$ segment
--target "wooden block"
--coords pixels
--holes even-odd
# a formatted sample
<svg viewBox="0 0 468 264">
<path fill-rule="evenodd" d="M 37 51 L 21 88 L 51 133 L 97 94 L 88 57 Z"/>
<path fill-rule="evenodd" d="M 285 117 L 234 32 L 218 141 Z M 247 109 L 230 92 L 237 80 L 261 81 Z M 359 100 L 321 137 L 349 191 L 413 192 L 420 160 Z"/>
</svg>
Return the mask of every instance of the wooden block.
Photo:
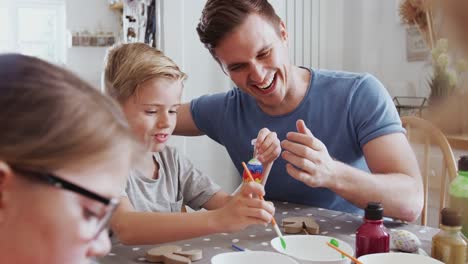
<svg viewBox="0 0 468 264">
<path fill-rule="evenodd" d="M 289 217 L 291 218 L 287 218 L 283 219 L 282 224 L 285 230 L 285 233 L 291 234 L 295 234 L 303 232 L 304 228 L 309 234 L 318 234 L 319 232 L 319 226 L 316 222 L 314 218 L 310 217 Z"/>
<path fill-rule="evenodd" d="M 191 262 L 190 258 L 176 254 L 177 253 L 173 253 L 165 255 L 164 256 L 164 264 L 190 264 Z"/>
<path fill-rule="evenodd" d="M 174 245 L 166 245 L 168 246 L 164 246 L 153 248 L 147 251 L 146 255 L 146 259 L 150 262 L 164 263 L 164 255 L 168 255 L 173 253 L 175 252 L 182 251 L 182 248 L 178 246 Z"/>
<path fill-rule="evenodd" d="M 200 250 L 196 249 L 196 250 L 185 251 L 175 252 L 174 254 L 183 256 L 188 258 L 192 261 L 196 261 L 201 260 L 203 256 L 202 254 L 202 250 Z"/>
<path fill-rule="evenodd" d="M 189 264 L 193 261 L 196 261 L 202 259 L 202 250 L 198 250 L 182 251 L 181 246 L 171 245 L 164 246 L 153 248 L 147 251 L 146 258 L 148 262 L 152 262 L 170 264 Z"/>
</svg>

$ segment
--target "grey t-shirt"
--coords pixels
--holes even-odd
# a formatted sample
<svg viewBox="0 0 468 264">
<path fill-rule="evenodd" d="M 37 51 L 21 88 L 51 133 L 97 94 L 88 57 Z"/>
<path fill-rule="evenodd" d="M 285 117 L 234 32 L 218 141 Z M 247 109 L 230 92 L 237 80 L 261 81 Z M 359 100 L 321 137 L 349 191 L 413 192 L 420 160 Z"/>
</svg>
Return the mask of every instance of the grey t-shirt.
<svg viewBox="0 0 468 264">
<path fill-rule="evenodd" d="M 146 177 L 136 168 L 131 169 L 124 195 L 128 197 L 135 210 L 149 212 L 180 212 L 182 204 L 187 205 L 196 211 L 214 195 L 221 188 L 209 178 L 196 169 L 192 163 L 185 157 L 177 152 L 176 148 L 166 147 L 162 152 L 152 153 L 159 165 L 158 179 L 154 179 Z"/>
</svg>

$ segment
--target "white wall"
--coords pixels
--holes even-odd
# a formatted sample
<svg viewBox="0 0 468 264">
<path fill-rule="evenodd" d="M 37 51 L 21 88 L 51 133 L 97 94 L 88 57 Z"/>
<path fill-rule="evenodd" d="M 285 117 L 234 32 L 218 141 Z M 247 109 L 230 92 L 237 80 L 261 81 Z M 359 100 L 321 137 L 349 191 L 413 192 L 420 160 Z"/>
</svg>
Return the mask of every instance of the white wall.
<svg viewBox="0 0 468 264">
<path fill-rule="evenodd" d="M 275 9 L 277 13 L 285 23 L 288 31 L 290 44 L 289 53 L 292 63 L 301 66 L 317 68 L 342 69 L 343 37 L 343 0 L 269 0 Z"/>
<path fill-rule="evenodd" d="M 199 19 L 204 4 L 203 0 L 167 0 L 162 2 L 163 16 L 163 27 L 164 35 L 162 43 L 162 48 L 166 54 L 173 59 L 189 76 L 184 89 L 183 101 L 188 101 L 204 94 L 227 91 L 231 88 L 230 81 L 224 74 L 208 52 L 203 46 L 199 40 L 195 29 Z M 204 135 L 203 137 L 175 137 L 171 140 L 171 144 L 177 146 L 179 150 L 183 151 L 196 166 L 198 168 L 208 175 L 226 191 L 233 191 L 240 183 L 240 179 L 227 153 L 224 148 Z"/>
<path fill-rule="evenodd" d="M 406 46 L 405 27 L 399 22 L 396 9 L 397 5 L 395 0 L 347 0 L 343 3 L 345 12 L 343 14 L 343 70 L 362 72 L 369 72 L 377 76 L 384 84 L 392 96 L 402 96 L 406 95 L 413 96 L 428 96 L 428 91 L 426 84 L 428 67 L 425 66 L 425 62 L 408 62 L 406 59 Z"/>
<path fill-rule="evenodd" d="M 319 67 L 334 70 L 341 70 L 343 66 L 343 55 L 344 51 L 343 49 L 348 40 L 344 39 L 343 35 L 345 28 L 342 26 L 345 25 L 344 19 L 344 15 L 346 12 L 343 4 L 351 0 L 320 0 L 320 34 L 320 42 Z"/>
<path fill-rule="evenodd" d="M 74 31 L 80 31 L 87 30 L 91 32 L 97 31 L 114 32 L 115 37 L 121 34 L 120 19 L 121 15 L 119 11 L 110 10 L 107 0 L 66 0 L 66 27 L 69 32 Z M 94 85 L 96 87 L 100 87 L 101 74 L 103 67 L 103 62 L 107 47 L 73 47 L 69 46 L 67 49 L 66 67 L 76 73 L 82 78 Z"/>
</svg>

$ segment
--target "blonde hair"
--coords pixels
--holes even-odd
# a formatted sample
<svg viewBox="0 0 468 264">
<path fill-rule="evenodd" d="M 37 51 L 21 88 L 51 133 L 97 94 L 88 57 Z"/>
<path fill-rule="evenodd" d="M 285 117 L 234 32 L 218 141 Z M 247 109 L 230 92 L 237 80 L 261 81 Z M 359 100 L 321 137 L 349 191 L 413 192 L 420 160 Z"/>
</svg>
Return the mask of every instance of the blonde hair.
<svg viewBox="0 0 468 264">
<path fill-rule="evenodd" d="M 107 56 L 104 76 L 105 80 L 105 90 L 108 95 L 122 103 L 135 93 L 138 85 L 153 78 L 165 78 L 172 79 L 176 81 L 184 81 L 187 77 L 172 60 L 163 54 L 162 52 L 143 43 L 131 43 L 129 44 L 119 44 L 109 49 Z"/>
<path fill-rule="evenodd" d="M 16 54 L 0 55 L 0 104 L 2 108 L 0 112 L 0 159 L 11 165 L 36 168 L 51 171 L 78 164 L 89 159 L 101 158 L 102 154 L 109 154 L 116 150 L 116 145 L 130 147 L 125 155 L 133 158 L 130 153 L 136 149 L 137 144 L 118 104 L 68 71 L 33 57 Z"/>
</svg>

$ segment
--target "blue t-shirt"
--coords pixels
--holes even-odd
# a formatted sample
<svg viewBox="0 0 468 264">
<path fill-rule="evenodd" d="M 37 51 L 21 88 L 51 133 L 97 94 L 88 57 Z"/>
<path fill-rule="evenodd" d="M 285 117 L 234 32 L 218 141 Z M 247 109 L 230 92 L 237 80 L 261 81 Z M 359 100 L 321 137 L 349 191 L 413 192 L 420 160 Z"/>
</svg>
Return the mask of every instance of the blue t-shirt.
<svg viewBox="0 0 468 264">
<path fill-rule="evenodd" d="M 312 76 L 308 89 L 304 98 L 294 111 L 286 114 L 274 116 L 264 113 L 253 98 L 239 89 L 235 88 L 225 93 L 221 93 L 199 97 L 191 102 L 191 112 L 196 126 L 208 136 L 225 147 L 240 174 L 242 174 L 242 161 L 246 162 L 252 157 L 253 151 L 250 140 L 257 137 L 259 130 L 265 127 L 277 133 L 279 140 L 284 140 L 288 132 L 296 131 L 296 121 L 301 118 L 314 135 L 325 144 L 331 157 L 361 170 L 369 171 L 362 149 L 365 144 L 373 139 L 387 134 L 404 132 L 398 113 L 388 93 L 381 83 L 373 75 L 321 70 L 311 70 Z M 286 163 L 280 156 L 274 163 L 265 187 L 267 199 L 272 200 L 286 201 L 353 213 L 361 213 L 361 210 L 327 188 L 312 188 L 293 178 L 286 171 Z"/>
</svg>

